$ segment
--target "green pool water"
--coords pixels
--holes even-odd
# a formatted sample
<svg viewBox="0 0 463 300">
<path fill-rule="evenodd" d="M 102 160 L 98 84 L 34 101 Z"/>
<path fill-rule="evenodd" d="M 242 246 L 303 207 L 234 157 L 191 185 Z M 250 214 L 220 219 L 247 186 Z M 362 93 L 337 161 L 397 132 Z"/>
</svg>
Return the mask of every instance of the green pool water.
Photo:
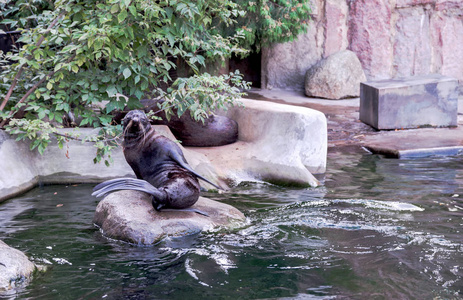
<svg viewBox="0 0 463 300">
<path fill-rule="evenodd" d="M 0 299 L 299 299 L 463 299 L 463 157 L 439 157 L 404 160 L 389 159 L 347 148 L 329 152 L 327 172 L 321 179 L 324 187 L 307 189 L 278 187 L 260 182 L 244 182 L 225 194 L 204 194 L 204 196 L 233 205 L 246 214 L 248 223 L 235 230 L 199 234 L 182 238 L 167 239 L 155 246 L 141 247 L 106 239 L 91 222 L 98 200 L 90 196 L 93 185 L 43 186 L 0 205 L 0 238 L 9 245 L 25 252 L 35 263 L 48 266 L 47 271 L 34 277 L 31 283 L 1 296 Z"/>
</svg>

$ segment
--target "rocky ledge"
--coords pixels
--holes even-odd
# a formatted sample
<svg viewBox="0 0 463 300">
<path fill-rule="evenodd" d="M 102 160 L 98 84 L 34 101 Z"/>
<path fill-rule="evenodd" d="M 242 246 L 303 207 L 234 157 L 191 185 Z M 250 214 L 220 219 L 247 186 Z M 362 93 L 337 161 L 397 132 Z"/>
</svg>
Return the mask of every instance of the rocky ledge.
<svg viewBox="0 0 463 300">
<path fill-rule="evenodd" d="M 192 208 L 199 210 L 208 214 L 210 216 L 206 216 L 193 212 L 172 210 L 159 212 L 154 210 L 151 204 L 150 196 L 143 192 L 123 190 L 110 194 L 101 201 L 97 206 L 93 221 L 101 230 L 104 236 L 114 239 L 140 245 L 148 245 L 155 244 L 167 237 L 176 237 L 185 236 L 208 230 L 237 227 L 245 221 L 245 217 L 241 212 L 229 205 L 201 197 L 198 201 Z"/>
<path fill-rule="evenodd" d="M 0 240 L 0 293 L 4 292 L 11 289 L 15 287 L 18 282 L 27 282 L 32 274 L 36 269 L 35 264 L 30 261 L 25 254 L 20 251 L 9 246 L 7 244 Z"/>
<path fill-rule="evenodd" d="M 218 112 L 226 115 L 238 123 L 238 142 L 229 145 L 217 147 L 181 147 L 188 162 L 193 169 L 203 176 L 226 189 L 228 182 L 236 183 L 245 180 L 262 180 L 277 184 L 307 186 L 318 186 L 319 182 L 311 175 L 324 173 L 326 169 L 327 145 L 327 121 L 323 113 L 312 109 L 261 101 L 242 99 L 243 107 L 234 107 L 225 112 Z M 18 142 L 11 136 L 0 130 L 0 171 L 0 202 L 26 191 L 39 183 L 59 184 L 68 183 L 94 183 L 121 177 L 134 177 L 133 172 L 125 160 L 121 148 L 114 149 L 111 156 L 114 163 L 108 168 L 104 163 L 94 164 L 92 159 L 96 153 L 93 145 L 75 141 L 68 141 L 65 152 L 53 141 L 41 155 L 36 151 L 30 151 L 30 142 Z M 158 125 L 155 130 L 171 139 L 176 140 L 167 126 Z M 100 129 L 83 128 L 78 132 L 81 136 L 87 136 Z M 66 133 L 75 129 L 62 129 L 61 133 Z M 212 188 L 205 183 L 206 190 Z"/>
</svg>

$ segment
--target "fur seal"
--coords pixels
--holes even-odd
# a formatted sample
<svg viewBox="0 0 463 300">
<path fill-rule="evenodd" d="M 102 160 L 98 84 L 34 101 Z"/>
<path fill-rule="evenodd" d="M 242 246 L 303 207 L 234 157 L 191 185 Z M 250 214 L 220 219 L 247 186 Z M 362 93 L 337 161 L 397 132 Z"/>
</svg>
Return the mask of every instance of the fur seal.
<svg viewBox="0 0 463 300">
<path fill-rule="evenodd" d="M 179 146 L 174 142 L 155 131 L 144 112 L 139 110 L 132 110 L 123 119 L 124 140 L 123 145 L 123 152 L 126 160 L 133 170 L 138 179 L 124 178 L 109 180 L 99 184 L 94 189 L 93 195 L 98 197 L 114 191 L 126 189 L 142 191 L 152 195 L 152 205 L 157 211 L 162 208 L 185 209 L 196 203 L 200 194 L 200 187 L 198 178 L 207 182 L 219 189 L 219 187 L 194 171 L 188 164 Z"/>
</svg>

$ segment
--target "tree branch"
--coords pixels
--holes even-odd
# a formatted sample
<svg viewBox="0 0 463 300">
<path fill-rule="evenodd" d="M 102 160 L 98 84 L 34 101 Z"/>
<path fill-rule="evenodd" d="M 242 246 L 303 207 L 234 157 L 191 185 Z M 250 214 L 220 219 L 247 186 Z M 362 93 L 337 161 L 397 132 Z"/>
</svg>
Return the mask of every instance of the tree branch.
<svg viewBox="0 0 463 300">
<path fill-rule="evenodd" d="M 24 65 L 22 65 L 18 71 L 18 72 L 14 78 L 12 83 L 1 105 L 0 106 L 0 111 L 4 111 L 3 110 L 10 98 L 13 92 L 13 91 L 17 84 L 18 80 L 22 74 L 24 69 Z M 36 47 L 27 58 L 29 60 L 31 59 L 34 52 L 43 42 L 45 38 L 45 34 L 46 34 L 51 31 L 51 30 L 57 23 L 62 16 L 64 16 L 65 12 L 66 11 L 62 11 L 50 24 L 45 32 L 44 32 L 35 45 Z M 3 125 L 0 126 L 1 127 L 3 127 Z M 4 122 L 1 123 L 4 124 Z"/>
<path fill-rule="evenodd" d="M 15 107 L 18 107 L 19 104 L 24 102 L 41 84 L 47 80 L 47 78 L 51 78 L 55 73 L 55 71 L 51 71 L 45 76 L 37 82 L 34 86 L 30 88 L 24 96 L 16 103 Z M 0 128 L 3 128 L 8 118 L 10 118 L 13 114 L 13 110 L 11 110 L 7 118 L 4 119 L 0 124 Z M 68 63 L 70 62 L 75 58 L 76 54 L 74 54 L 65 62 Z"/>
</svg>

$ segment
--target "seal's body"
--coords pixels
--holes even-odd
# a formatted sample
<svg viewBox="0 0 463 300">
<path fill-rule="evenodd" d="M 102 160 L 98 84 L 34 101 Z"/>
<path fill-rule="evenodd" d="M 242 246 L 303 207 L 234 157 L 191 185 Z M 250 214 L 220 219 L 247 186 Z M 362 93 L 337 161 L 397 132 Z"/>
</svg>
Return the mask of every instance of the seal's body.
<svg viewBox="0 0 463 300">
<path fill-rule="evenodd" d="M 217 186 L 195 172 L 187 163 L 179 146 L 169 139 L 155 132 L 144 112 L 140 111 L 130 111 L 123 120 L 124 132 L 123 152 L 125 157 L 138 179 L 124 178 L 106 181 L 96 186 L 92 195 L 100 196 L 116 190 L 130 189 L 143 191 L 153 195 L 153 206 L 158 210 L 164 207 L 179 209 L 186 208 L 196 203 L 200 194 L 199 178 L 217 187 Z"/>
</svg>

